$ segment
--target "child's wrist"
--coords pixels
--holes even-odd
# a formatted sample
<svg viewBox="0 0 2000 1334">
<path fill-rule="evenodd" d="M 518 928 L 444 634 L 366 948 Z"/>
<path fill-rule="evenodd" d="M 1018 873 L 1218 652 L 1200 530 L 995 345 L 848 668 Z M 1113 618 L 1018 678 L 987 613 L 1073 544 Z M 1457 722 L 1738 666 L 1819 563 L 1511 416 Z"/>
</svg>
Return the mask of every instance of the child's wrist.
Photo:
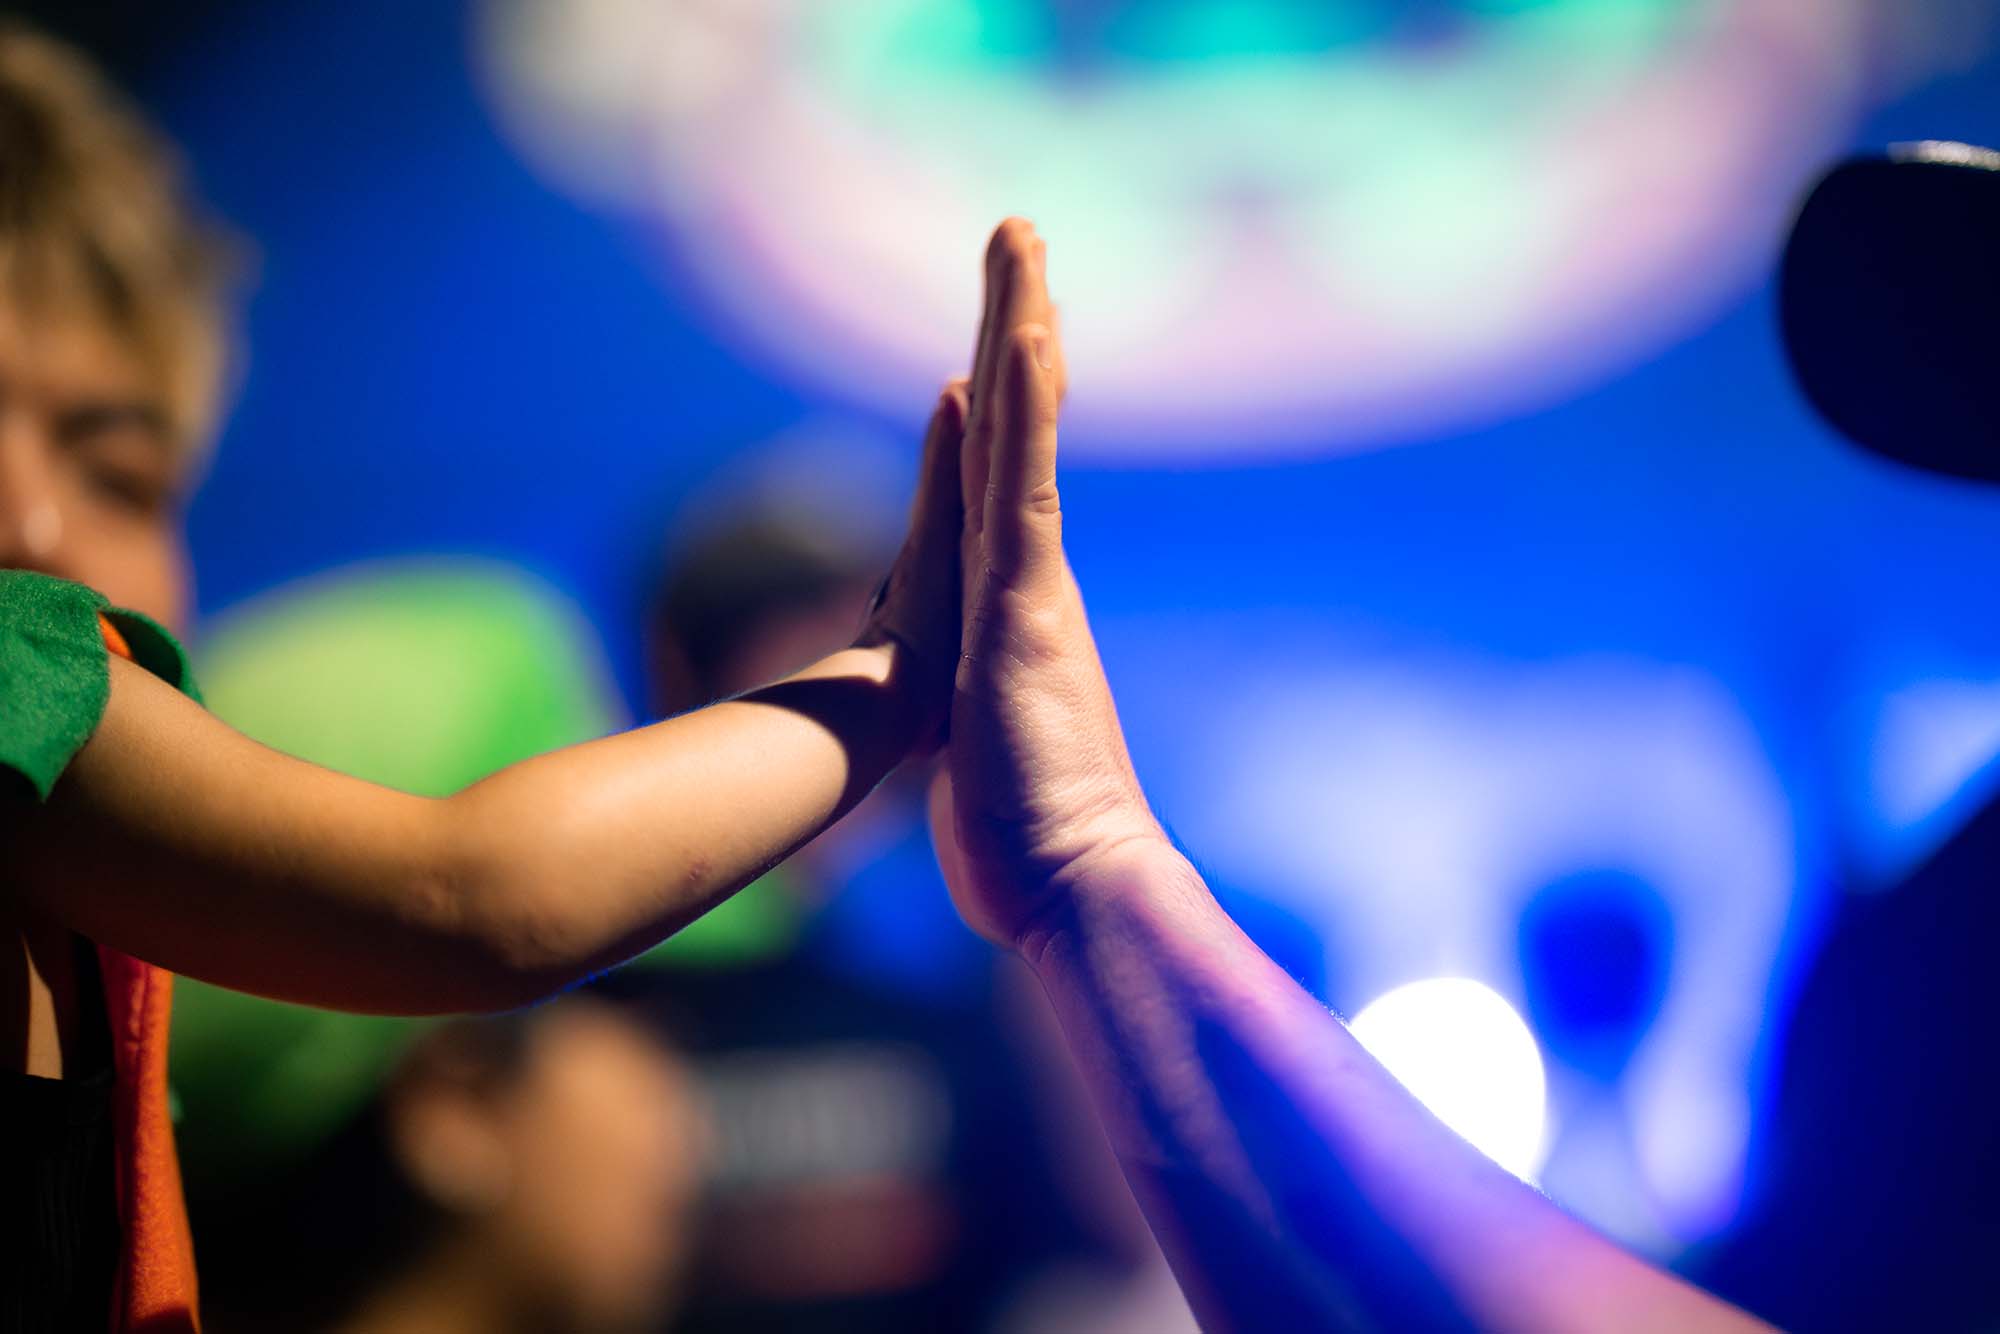
<svg viewBox="0 0 2000 1334">
<path fill-rule="evenodd" d="M 896 646 L 891 640 L 875 643 L 857 644 L 833 653 L 794 674 L 793 680 L 810 680 L 835 678 L 860 679 L 888 688 L 893 688 L 896 665 Z"/>
<path fill-rule="evenodd" d="M 925 749 L 942 729 L 943 713 L 932 706 L 921 684 L 925 671 L 908 648 L 893 638 L 888 637 L 839 650 L 792 675 L 788 682 L 839 681 L 863 685 L 865 717 L 854 718 L 866 734 L 867 748 L 885 768 L 894 766 L 912 751 Z"/>
<path fill-rule="evenodd" d="M 925 753 L 933 751 L 942 743 L 951 700 L 952 678 L 955 662 L 937 660 L 908 643 L 900 636 L 879 629 L 834 658 L 863 654 L 849 670 L 858 670 L 883 686 L 903 724 L 904 750 Z"/>
</svg>

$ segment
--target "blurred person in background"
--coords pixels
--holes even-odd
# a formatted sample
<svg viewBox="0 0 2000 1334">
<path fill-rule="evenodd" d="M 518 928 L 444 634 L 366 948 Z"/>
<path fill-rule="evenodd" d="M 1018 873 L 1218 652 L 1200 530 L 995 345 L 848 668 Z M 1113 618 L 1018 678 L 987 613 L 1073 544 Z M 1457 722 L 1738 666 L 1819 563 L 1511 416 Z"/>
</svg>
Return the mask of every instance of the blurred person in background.
<svg viewBox="0 0 2000 1334">
<path fill-rule="evenodd" d="M 909 754 L 937 744 L 953 658 L 961 389 L 947 388 L 934 413 L 914 528 L 858 640 L 782 683 L 649 729 L 535 758 L 442 800 L 397 793 L 262 748 L 202 710 L 173 630 L 187 611 L 187 572 L 179 510 L 216 409 L 225 322 L 211 232 L 192 211 L 170 159 L 134 111 L 62 47 L 11 27 L 0 43 L 0 505 L 0 680 L 8 725 L 0 735 L 7 962 L 4 1179 L 13 1244 L 0 1249 L 0 1320 L 19 1328 L 193 1329 L 197 1324 L 194 1266 L 168 1108 L 166 1065 L 171 970 L 296 1003 L 362 1012 L 424 1014 L 512 1008 L 622 961 L 683 926 L 844 813 Z"/>
<path fill-rule="evenodd" d="M 360 1111 L 322 1143 L 212 1202 L 191 1191 L 202 1246 L 206 1326 L 216 1333 L 311 1331 L 366 1334 L 634 1334 L 666 1327 L 686 1265 L 708 1134 L 705 1113 L 682 1062 L 647 1024 L 603 998 L 581 993 L 502 1018 L 448 1021 L 415 1034 Z"/>
<path fill-rule="evenodd" d="M 829 450 L 773 450 L 742 476 L 731 476 L 701 493 L 673 529 L 640 616 L 647 710 L 651 717 L 669 717 L 724 699 L 814 660 L 851 636 L 897 543 L 886 479 L 836 490 L 823 474 L 835 461 Z M 894 773 L 851 813 L 768 875 L 705 917 L 698 928 L 661 944 L 650 958 L 698 969 L 809 955 L 822 969 L 900 993 L 950 1004 L 964 1004 L 984 986 L 988 954 L 964 932 L 939 896 L 922 892 L 938 883 L 921 816 L 922 776 Z"/>
<path fill-rule="evenodd" d="M 922 775 L 906 771 L 771 873 L 619 976 L 692 1045 L 718 1110 L 718 1174 L 684 1328 L 1019 1328 L 1048 1317 L 1078 1334 L 1158 1325 L 1160 1310 L 1188 1317 L 1128 1199 L 1037 996 L 1024 994 L 1019 974 L 963 929 L 943 892 L 922 820 Z M 865 498 L 837 494 L 822 477 L 787 475 L 817 461 L 807 450 L 798 458 L 777 457 L 721 494 L 702 494 L 677 533 L 644 619 L 653 711 L 664 715 L 699 706 L 811 661 L 852 631 L 893 539 L 867 518 Z M 1322 973 L 1319 946 L 1305 925 L 1250 897 L 1229 896 L 1229 908 L 1268 950 L 1309 981 Z"/>
<path fill-rule="evenodd" d="M 1111 1263 L 1051 1173 L 1051 1128 L 1031 1104 L 1032 1067 L 1020 1059 L 1002 1013 L 993 957 L 951 914 L 923 828 L 920 780 L 894 777 L 849 816 L 755 884 L 621 974 L 614 983 L 688 1041 L 717 1111 L 716 1170 L 681 1328 L 690 1330 L 977 1329 L 1030 1276 L 1054 1265 Z M 767 474 L 694 506 L 699 518 L 678 530 L 644 619 L 651 709 L 663 717 L 729 696 L 841 644 L 863 613 L 890 540 L 856 516 L 861 507 L 790 485 Z"/>
<path fill-rule="evenodd" d="M 660 1328 L 688 1246 L 691 1198 L 706 1167 L 701 1110 L 679 1057 L 640 1016 L 588 992 L 489 1021 L 433 1021 L 350 1015 L 268 1001 L 184 979 L 177 985 L 172 1051 L 179 1148 L 202 1269 L 205 1326 L 212 1332 L 353 1329 L 617 1331 Z M 403 791 L 443 796 L 521 759 L 613 730 L 620 711 L 590 627 L 553 591 L 510 567 L 466 559 L 406 558 L 341 567 L 267 592 L 207 627 L 200 662 L 209 707 L 251 737 L 278 750 Z"/>
</svg>

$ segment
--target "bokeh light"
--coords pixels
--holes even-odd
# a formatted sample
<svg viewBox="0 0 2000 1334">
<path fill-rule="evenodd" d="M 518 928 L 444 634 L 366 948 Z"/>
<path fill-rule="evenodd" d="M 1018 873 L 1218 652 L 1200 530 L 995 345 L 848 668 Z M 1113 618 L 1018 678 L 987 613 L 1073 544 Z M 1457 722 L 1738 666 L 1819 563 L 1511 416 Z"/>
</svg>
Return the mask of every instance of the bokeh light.
<svg viewBox="0 0 2000 1334">
<path fill-rule="evenodd" d="M 1542 1160 L 1547 1085 L 1540 1053 L 1527 1025 L 1505 999 L 1485 984 L 1465 978 L 1433 978 L 1400 986 L 1365 1007 L 1348 1025 L 1359 1042 L 1439 1118 L 1479 1150 L 1517 1176 L 1531 1180 Z"/>
<path fill-rule="evenodd" d="M 939 351 L 962 344 L 978 271 L 967 242 L 1005 212 L 1031 213 L 1052 242 L 1078 381 L 1071 436 L 1084 447 L 1142 456 L 1351 450 L 1469 425 L 1550 400 L 1656 349 L 1751 281 L 1803 180 L 1860 108 L 1903 30 L 1937 22 L 1927 8 L 1852 0 L 1466 0 L 1435 2 L 889 0 L 863 5 L 741 0 L 488 0 L 481 44 L 501 121 L 548 174 L 588 196 L 613 198 L 664 230 L 750 345 L 814 382 L 895 406 L 920 399 L 948 371 Z"/>
<path fill-rule="evenodd" d="M 596 626 L 627 702 L 644 698 L 633 616 L 670 528 L 767 442 L 811 433 L 813 486 L 901 510 L 929 391 L 969 340 L 978 237 L 999 211 L 1031 211 L 1049 231 L 1077 371 L 1064 486 L 1069 540 L 1147 789 L 1217 885 L 1294 916 L 1342 1014 L 1415 977 L 1481 977 L 1522 1003 L 1545 1038 L 1555 1132 L 1538 1184 L 1594 1225 L 1662 1260 L 1724 1246 L 1773 1143 L 1773 1078 L 1799 973 L 1855 886 L 1887 889 L 1989 795 L 2000 730 L 2000 620 L 1982 613 L 2000 553 L 1994 497 L 1855 460 L 1796 401 L 1754 275 L 1773 254 L 1786 198 L 1835 153 L 1941 134 L 2000 143 L 1989 0 L 1485 4 L 887 3 L 367 0 L 348 6 L 262 5 L 144 57 L 144 83 L 212 195 L 261 253 L 246 389 L 192 516 L 211 662 L 241 604 L 315 571 L 412 553 L 465 553 L 530 569 Z M 1665 991 L 1618 1075 L 1577 1093 L 1577 1051 L 1543 1020 L 1519 957 L 1521 910 L 1577 876 L 1621 877 L 1659 899 Z M 901 888 L 925 862 L 920 837 L 871 875 L 900 909 L 842 923 L 837 957 L 858 976 L 948 972 L 918 932 L 950 907 Z M 1587 28 L 1549 94 L 1572 99 L 1542 141 L 1497 93 L 1520 85 L 1494 43 Z M 1314 324 L 1333 280 L 1415 313 L 1370 346 L 1417 361 L 1378 380 Z M 1598 263 L 1621 285 L 1596 294 L 1551 279 L 1512 353 L 1489 320 L 1556 262 Z M 965 124 L 973 105 L 1060 123 L 1059 173 L 1006 153 L 1006 128 Z M 270 694 L 349 751 L 361 740 L 313 719 L 328 670 L 308 653 Z M 1153 95 L 1190 106 L 1148 142 L 1110 134 L 1098 111 Z M 792 928 L 749 894 L 731 902 L 739 934 L 753 956 Z M 1506 235 L 1507 209 L 1559 210 L 1555 258 Z M 1358 239 L 1351 253 L 1287 245 L 1347 209 Z M 1229 338 L 1174 343 L 1168 321 L 1198 304 Z M 1286 178 L 1270 168 L 1297 140 L 1345 153 Z M 1659 93 L 1611 161 L 1621 96 Z M 1419 448 L 1356 453 L 1431 422 L 1440 436 Z M 1491 73 L 1488 113 L 1465 125 L 1475 66 Z M 1542 175 L 1511 178 L 1512 149 L 1540 142 Z M 940 162 L 930 117 L 969 136 Z M 1214 295 L 1238 281 L 1266 294 L 1255 310 Z M 1299 107 L 1360 107 L 1322 130 Z M 1520 375 L 1476 363 L 1488 335 Z M 934 29 L 886 55 L 895 23 Z M 1403 271 L 1357 261 L 1402 243 Z M 1214 144 L 1247 144 L 1232 178 Z M 1437 392 L 1405 392 L 1426 363 Z M 1728 157 L 1736 177 L 1691 170 Z"/>
</svg>

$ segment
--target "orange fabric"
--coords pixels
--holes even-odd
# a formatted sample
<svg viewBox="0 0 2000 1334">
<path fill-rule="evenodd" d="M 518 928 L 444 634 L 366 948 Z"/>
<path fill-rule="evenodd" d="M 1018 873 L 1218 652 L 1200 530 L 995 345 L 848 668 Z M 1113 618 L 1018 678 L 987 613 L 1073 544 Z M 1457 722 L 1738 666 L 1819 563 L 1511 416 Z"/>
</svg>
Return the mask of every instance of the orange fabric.
<svg viewBox="0 0 2000 1334">
<path fill-rule="evenodd" d="M 168 1104 L 167 1066 L 172 974 L 102 946 L 98 950 L 112 1032 L 115 1071 L 114 1116 L 117 1139 L 117 1185 L 124 1240 L 111 1326 L 119 1334 L 194 1334 L 199 1328 L 193 1251 Z"/>
<path fill-rule="evenodd" d="M 111 1032 L 115 1079 L 114 1105 L 117 1189 L 124 1243 L 110 1323 L 113 1334 L 198 1334 L 197 1295 L 193 1251 L 168 1104 L 167 1070 L 172 974 L 100 945 L 98 951 Z M 108 650 L 130 659 L 131 651 L 114 625 L 100 616 L 100 625 Z"/>
<path fill-rule="evenodd" d="M 128 660 L 133 659 L 133 653 L 122 633 L 110 619 L 100 614 L 98 618 L 100 632 L 109 651 Z"/>
</svg>

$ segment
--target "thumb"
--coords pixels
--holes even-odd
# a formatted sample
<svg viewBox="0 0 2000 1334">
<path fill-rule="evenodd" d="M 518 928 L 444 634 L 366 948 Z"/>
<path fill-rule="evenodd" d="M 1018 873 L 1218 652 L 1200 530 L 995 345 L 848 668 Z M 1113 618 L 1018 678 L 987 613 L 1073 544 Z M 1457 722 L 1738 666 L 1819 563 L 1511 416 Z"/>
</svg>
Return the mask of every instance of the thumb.
<svg viewBox="0 0 2000 1334">
<path fill-rule="evenodd" d="M 963 883 L 965 872 L 964 856 L 956 834 L 955 794 L 947 765 L 939 764 L 934 771 L 927 790 L 927 814 L 936 857 L 942 874 L 948 886 L 955 888 Z"/>
<path fill-rule="evenodd" d="M 983 528 L 987 565 L 999 579 L 1024 588 L 1061 579 L 1064 570 L 1059 493 L 1056 478 L 1058 399 L 1055 344 L 1051 331 L 1041 324 L 1023 324 L 1010 334 L 1002 354 L 997 428 L 993 440 Z"/>
</svg>

